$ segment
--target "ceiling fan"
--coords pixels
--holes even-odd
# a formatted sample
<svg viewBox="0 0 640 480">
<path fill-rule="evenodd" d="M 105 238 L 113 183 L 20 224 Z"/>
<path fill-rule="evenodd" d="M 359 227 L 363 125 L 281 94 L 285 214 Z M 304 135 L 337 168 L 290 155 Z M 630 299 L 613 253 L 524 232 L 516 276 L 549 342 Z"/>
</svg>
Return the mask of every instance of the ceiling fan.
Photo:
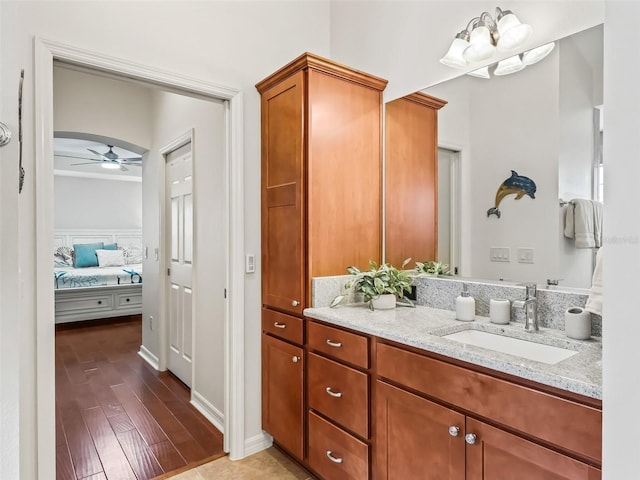
<svg viewBox="0 0 640 480">
<path fill-rule="evenodd" d="M 105 145 L 108 147 L 108 151 L 104 153 L 101 153 L 91 148 L 87 148 L 87 150 L 100 158 L 91 158 L 87 157 L 57 154 L 59 156 L 63 156 L 73 158 L 78 158 L 84 160 L 89 160 L 91 161 L 80 163 L 70 165 L 75 166 L 94 164 L 99 161 L 102 167 L 108 169 L 118 169 L 122 171 L 128 171 L 127 166 L 132 166 L 141 167 L 142 157 L 121 157 L 113 151 L 113 145 Z"/>
</svg>

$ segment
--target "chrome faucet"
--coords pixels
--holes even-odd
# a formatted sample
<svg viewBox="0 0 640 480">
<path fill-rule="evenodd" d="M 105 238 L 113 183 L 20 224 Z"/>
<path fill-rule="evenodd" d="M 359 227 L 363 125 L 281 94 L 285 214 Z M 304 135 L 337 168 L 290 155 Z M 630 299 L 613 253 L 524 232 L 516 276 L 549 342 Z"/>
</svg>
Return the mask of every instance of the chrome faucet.
<svg viewBox="0 0 640 480">
<path fill-rule="evenodd" d="M 537 310 L 538 305 L 536 296 L 537 288 L 535 282 L 530 284 L 525 284 L 526 290 L 526 300 L 513 301 L 513 307 L 518 308 L 525 308 L 525 324 L 524 329 L 527 331 L 538 331 L 539 329 Z"/>
</svg>

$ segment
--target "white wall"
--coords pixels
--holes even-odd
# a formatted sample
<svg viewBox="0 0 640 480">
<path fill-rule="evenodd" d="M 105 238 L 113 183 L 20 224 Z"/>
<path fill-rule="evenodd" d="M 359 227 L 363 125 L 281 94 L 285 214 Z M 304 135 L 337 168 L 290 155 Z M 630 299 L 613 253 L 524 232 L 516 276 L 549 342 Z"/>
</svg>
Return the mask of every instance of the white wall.
<svg viewBox="0 0 640 480">
<path fill-rule="evenodd" d="M 55 175 L 54 180 L 55 197 L 54 202 L 54 228 L 71 230 L 76 229 L 142 229 L 142 184 L 138 182 L 107 180 Z"/>
<path fill-rule="evenodd" d="M 322 0 L 303 2 L 274 1 L 206 2 L 60 2 L 56 1 L 0 2 L 2 37 L 12 41 L 7 48 L 15 57 L 10 64 L 3 60 L 2 81 L 13 87 L 9 91 L 17 92 L 16 77 L 20 66 L 26 69 L 24 125 L 24 161 L 27 174 L 25 190 L 19 199 L 15 190 L 16 154 L 12 163 L 2 163 L 2 179 L 11 177 L 12 196 L 0 207 L 8 222 L 3 224 L 2 234 L 11 246 L 20 245 L 20 281 L 23 287 L 20 303 L 21 331 L 14 333 L 14 340 L 20 347 L 21 445 L 35 445 L 36 406 L 35 381 L 36 336 L 34 291 L 35 279 L 35 198 L 34 181 L 35 161 L 33 68 L 33 49 L 34 35 L 157 68 L 238 88 L 243 92 L 245 177 L 244 186 L 245 224 L 245 250 L 260 259 L 260 117 L 259 96 L 253 85 L 306 50 L 328 58 L 330 54 L 329 1 Z M 245 277 L 245 392 L 247 401 L 245 411 L 245 437 L 248 442 L 261 437 L 260 382 L 260 275 L 256 273 Z M 20 452 L 23 479 L 35 478 L 36 448 L 24 448 Z M 15 118 L 16 93 L 8 97 Z M 45 342 L 53 335 L 52 327 L 40 341 Z M 17 266 L 8 260 L 6 266 L 17 272 Z"/>
<path fill-rule="evenodd" d="M 62 67 L 54 67 L 54 127 L 56 131 L 96 134 L 132 143 L 149 150 L 151 136 L 151 128 L 149 122 L 151 114 L 151 89 L 129 82 L 95 75 Z"/>
<path fill-rule="evenodd" d="M 640 470 L 640 440 L 632 434 L 640 430 L 640 417 L 636 414 L 640 399 L 640 386 L 638 382 L 637 341 L 640 336 L 640 329 L 635 304 L 640 288 L 640 210 L 637 206 L 637 195 L 640 170 L 637 154 L 640 149 L 640 137 L 637 130 L 638 108 L 640 104 L 640 67 L 635 46 L 629 33 L 640 17 L 640 4 L 632 1 L 608 1 L 605 23 L 605 45 L 604 104 L 606 108 L 606 121 L 604 143 L 604 160 L 606 164 L 606 176 L 604 192 L 604 221 L 605 243 L 603 254 L 604 294 L 603 351 L 604 431 L 603 448 L 604 480 L 614 480 L 632 477 Z"/>
</svg>

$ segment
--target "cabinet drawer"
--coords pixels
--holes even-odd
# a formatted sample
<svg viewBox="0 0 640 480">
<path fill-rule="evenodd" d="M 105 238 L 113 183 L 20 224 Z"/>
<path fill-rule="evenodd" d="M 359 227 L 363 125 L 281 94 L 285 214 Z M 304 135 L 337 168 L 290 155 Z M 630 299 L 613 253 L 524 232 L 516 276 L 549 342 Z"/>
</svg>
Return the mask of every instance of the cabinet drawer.
<svg viewBox="0 0 640 480">
<path fill-rule="evenodd" d="M 535 437 L 600 464 L 601 460 L 601 442 L 602 414 L 601 410 L 507 381 L 388 345 L 379 343 L 377 347 L 377 370 L 379 375 L 406 386 L 521 432 Z"/>
<path fill-rule="evenodd" d="M 122 308 L 133 307 L 142 305 L 142 294 L 126 294 L 122 293 L 117 295 L 116 304 L 118 308 Z"/>
<path fill-rule="evenodd" d="M 365 480 L 369 478 L 369 449 L 368 445 L 311 412 L 309 412 L 308 422 L 309 430 L 308 460 L 310 467 L 327 480 Z"/>
<path fill-rule="evenodd" d="M 263 308 L 262 311 L 262 327 L 263 331 L 295 343 L 302 345 L 303 341 L 303 320 L 292 316 L 269 309 Z"/>
<path fill-rule="evenodd" d="M 368 423 L 369 412 L 368 403 L 369 383 L 367 374 L 312 353 L 308 353 L 308 400 L 309 406 L 334 420 L 342 426 L 367 439 L 369 432 Z"/>
<path fill-rule="evenodd" d="M 317 323 L 309 320 L 308 327 L 308 347 L 312 349 L 363 368 L 369 368 L 369 341 L 368 337 Z"/>
<path fill-rule="evenodd" d="M 114 301 L 113 295 L 109 294 L 100 294 L 102 295 L 81 296 L 83 295 L 73 296 L 67 296 L 63 299 L 57 298 L 55 305 L 56 312 L 92 311 L 112 310 Z"/>
</svg>

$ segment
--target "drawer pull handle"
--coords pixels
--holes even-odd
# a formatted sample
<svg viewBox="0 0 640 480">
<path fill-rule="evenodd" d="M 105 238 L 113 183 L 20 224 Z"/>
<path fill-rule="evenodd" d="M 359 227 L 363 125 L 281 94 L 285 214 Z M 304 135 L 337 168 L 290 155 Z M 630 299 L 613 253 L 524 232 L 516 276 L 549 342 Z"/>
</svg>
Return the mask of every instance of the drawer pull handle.
<svg viewBox="0 0 640 480">
<path fill-rule="evenodd" d="M 472 445 L 476 443 L 477 437 L 476 435 L 472 433 L 469 433 L 465 435 L 465 442 L 470 445 Z"/>
<path fill-rule="evenodd" d="M 297 364 L 300 359 L 300 357 L 298 356 L 293 356 L 292 358 L 292 362 Z"/>
<path fill-rule="evenodd" d="M 339 464 L 343 462 L 343 459 L 338 457 L 336 457 L 334 456 L 332 451 L 328 450 L 327 452 L 326 450 L 326 455 L 332 462 L 337 463 Z"/>
<path fill-rule="evenodd" d="M 127 297 L 126 302 L 130 302 L 130 298 L 128 298 Z"/>
<path fill-rule="evenodd" d="M 295 307 L 299 306 L 300 304 L 300 302 L 296 300 L 293 300 L 291 303 L 292 306 Z"/>
<path fill-rule="evenodd" d="M 102 302 L 100 299 L 97 303 L 99 304 L 97 305 L 101 305 L 102 303 Z"/>
<path fill-rule="evenodd" d="M 453 437 L 459 436 L 458 435 L 460 431 L 460 428 L 456 426 L 450 426 L 448 430 L 449 434 Z"/>
<path fill-rule="evenodd" d="M 336 348 L 340 348 L 342 347 L 342 343 L 340 342 L 335 342 L 329 339 L 327 339 L 326 342 L 326 344 L 332 347 Z"/>
<path fill-rule="evenodd" d="M 275 323 L 274 321 L 274 327 L 281 329 L 285 329 L 286 328 L 286 324 L 283 324 L 276 321 Z"/>
<path fill-rule="evenodd" d="M 340 392 L 334 392 L 331 387 L 326 387 L 326 392 L 331 396 L 336 398 L 340 398 L 342 395 L 342 393 Z"/>
</svg>

